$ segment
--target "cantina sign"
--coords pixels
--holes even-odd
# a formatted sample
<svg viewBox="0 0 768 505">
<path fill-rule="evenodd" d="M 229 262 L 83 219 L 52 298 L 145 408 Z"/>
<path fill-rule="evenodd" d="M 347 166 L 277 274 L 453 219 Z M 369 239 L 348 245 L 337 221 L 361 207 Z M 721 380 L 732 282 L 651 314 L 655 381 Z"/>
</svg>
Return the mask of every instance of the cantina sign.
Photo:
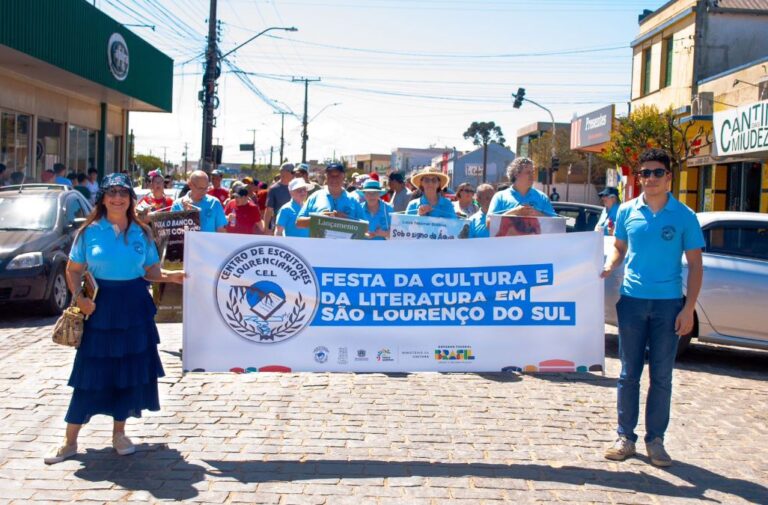
<svg viewBox="0 0 768 505">
<path fill-rule="evenodd" d="M 768 151 L 768 100 L 753 104 L 715 113 L 713 119 L 715 130 L 715 144 L 717 156 L 727 156 L 751 153 L 762 151 Z"/>
</svg>

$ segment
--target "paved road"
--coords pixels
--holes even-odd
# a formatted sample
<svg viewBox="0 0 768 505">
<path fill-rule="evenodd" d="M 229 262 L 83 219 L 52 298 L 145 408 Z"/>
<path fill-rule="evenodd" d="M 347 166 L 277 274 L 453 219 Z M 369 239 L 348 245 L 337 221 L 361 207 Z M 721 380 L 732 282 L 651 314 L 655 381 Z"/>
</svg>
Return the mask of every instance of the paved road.
<svg viewBox="0 0 768 505">
<path fill-rule="evenodd" d="M 181 325 L 161 324 L 161 354 L 167 375 L 160 384 L 164 410 L 129 424 L 129 435 L 141 443 L 135 456 L 119 457 L 110 450 L 111 423 L 99 416 L 82 431 L 79 457 L 47 468 L 41 455 L 63 435 L 63 417 L 71 393 L 66 384 L 73 353 L 48 341 L 53 319 L 38 319 L 5 310 L 0 317 L 0 502 L 91 502 L 188 500 L 209 503 L 331 504 L 468 504 L 509 502 L 628 503 L 768 503 L 768 353 L 695 345 L 676 370 L 672 422 L 666 445 L 678 462 L 668 470 L 653 468 L 643 456 L 619 464 L 602 459 L 603 448 L 613 440 L 617 370 L 615 328 L 607 327 L 607 376 L 580 374 L 528 375 L 496 374 L 193 374 L 182 377 L 179 356 Z"/>
</svg>

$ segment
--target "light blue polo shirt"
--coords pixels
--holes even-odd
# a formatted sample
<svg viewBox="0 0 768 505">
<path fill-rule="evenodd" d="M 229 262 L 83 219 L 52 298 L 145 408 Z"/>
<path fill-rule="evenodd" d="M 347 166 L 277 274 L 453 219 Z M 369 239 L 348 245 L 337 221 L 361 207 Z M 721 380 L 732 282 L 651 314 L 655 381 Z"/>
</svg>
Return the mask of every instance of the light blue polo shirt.
<svg viewBox="0 0 768 505">
<path fill-rule="evenodd" d="M 548 197 L 542 192 L 533 187 L 530 188 L 524 196 L 512 186 L 506 190 L 498 192 L 492 198 L 489 209 L 489 214 L 502 214 L 520 205 L 529 205 L 546 216 L 556 217 L 557 213 L 554 210 Z"/>
<path fill-rule="evenodd" d="M 284 236 L 309 238 L 310 232 L 309 228 L 297 228 L 296 221 L 298 214 L 302 207 L 302 206 L 292 199 L 279 209 L 276 219 L 276 225 L 284 227 Z"/>
<path fill-rule="evenodd" d="M 356 193 L 349 193 L 344 189 L 338 198 L 333 198 L 330 194 L 328 190 L 324 188 L 310 195 L 300 211 L 297 217 L 309 217 L 312 213 L 331 212 L 341 212 L 347 215 L 347 218 L 357 220 L 363 220 L 362 212 L 362 208 L 357 198 Z"/>
<path fill-rule="evenodd" d="M 227 220 L 221 202 L 215 197 L 205 194 L 199 202 L 192 202 L 192 205 L 200 209 L 200 231 L 205 232 L 214 232 L 218 229 L 227 225 Z M 174 201 L 170 211 L 180 211 L 184 210 L 181 198 Z"/>
<path fill-rule="evenodd" d="M 61 176 L 56 176 L 54 180 L 55 185 L 56 184 L 65 185 L 71 187 L 73 187 L 72 181 L 69 179 L 65 177 Z"/>
<path fill-rule="evenodd" d="M 604 235 L 609 235 L 608 224 L 608 218 L 613 222 L 615 228 L 618 210 L 620 205 L 617 203 L 612 206 L 609 211 L 607 208 L 603 208 L 601 214 L 597 223 L 596 228 L 601 227 L 603 228 Z"/>
<path fill-rule="evenodd" d="M 74 262 L 87 264 L 87 268 L 93 275 L 97 279 L 122 281 L 136 279 L 145 275 L 145 269 L 159 262 L 159 255 L 154 241 L 150 239 L 136 223 L 131 223 L 125 234 L 115 232 L 115 228 L 105 217 L 98 221 L 93 223 L 80 233 L 69 254 L 69 259 Z"/>
<path fill-rule="evenodd" d="M 490 235 L 486 224 L 487 218 L 487 214 L 483 213 L 481 209 L 473 214 L 468 220 L 469 226 L 469 238 L 488 238 Z"/>
<path fill-rule="evenodd" d="M 380 201 L 379 204 L 379 208 L 374 215 L 369 212 L 367 200 L 362 206 L 363 215 L 363 219 L 369 223 L 368 231 L 372 233 L 378 230 L 389 231 L 391 220 L 390 215 L 393 211 L 393 207 L 386 202 Z M 385 240 L 384 237 L 374 237 L 375 240 Z"/>
<path fill-rule="evenodd" d="M 455 210 L 451 201 L 444 197 L 439 196 L 438 202 L 427 215 L 431 217 L 438 217 L 443 218 L 458 219 Z M 427 198 L 422 195 L 419 199 L 411 200 L 406 208 L 405 214 L 410 215 L 418 215 L 418 208 L 422 205 L 429 205 Z"/>
<path fill-rule="evenodd" d="M 702 248 L 705 244 L 702 230 L 694 212 L 668 193 L 668 202 L 655 216 L 645 202 L 644 195 L 621 205 L 618 211 L 615 228 L 615 237 L 628 243 L 627 259 L 621 293 L 627 296 L 644 299 L 678 299 L 683 296 L 682 285 L 682 255 L 684 251 Z"/>
</svg>

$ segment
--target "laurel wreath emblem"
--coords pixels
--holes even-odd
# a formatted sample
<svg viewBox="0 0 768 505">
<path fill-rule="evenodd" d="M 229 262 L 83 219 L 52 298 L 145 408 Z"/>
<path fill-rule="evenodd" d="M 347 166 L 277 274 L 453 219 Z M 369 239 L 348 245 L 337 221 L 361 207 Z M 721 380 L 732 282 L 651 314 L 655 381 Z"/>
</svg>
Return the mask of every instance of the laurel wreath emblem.
<svg viewBox="0 0 768 505">
<path fill-rule="evenodd" d="M 240 309 L 239 304 L 243 296 L 244 290 L 231 289 L 226 307 L 228 311 L 226 318 L 230 324 L 230 326 L 243 336 L 251 338 L 258 337 L 260 341 L 274 341 L 278 339 L 286 338 L 296 331 L 300 329 L 305 318 L 306 303 L 303 298 L 300 292 L 294 302 L 293 307 L 286 321 L 276 327 L 265 330 L 246 321 Z"/>
</svg>

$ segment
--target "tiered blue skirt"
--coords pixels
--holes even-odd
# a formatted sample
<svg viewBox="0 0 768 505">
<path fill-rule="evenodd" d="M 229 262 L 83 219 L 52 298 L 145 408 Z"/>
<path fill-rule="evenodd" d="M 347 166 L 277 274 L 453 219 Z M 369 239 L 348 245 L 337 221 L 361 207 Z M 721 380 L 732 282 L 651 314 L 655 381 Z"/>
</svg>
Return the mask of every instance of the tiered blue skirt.
<svg viewBox="0 0 768 505">
<path fill-rule="evenodd" d="M 68 384 L 75 389 L 65 419 L 67 423 L 86 424 L 93 415 L 101 414 L 113 417 L 115 421 L 124 421 L 129 417 L 141 417 L 142 410 L 160 410 L 157 378 L 165 376 L 157 349 L 159 335 L 154 320 L 156 309 L 148 290 L 148 282 L 139 278 L 127 281 L 97 280 L 99 287 L 95 312 L 85 321 L 82 342 L 76 353 L 72 372 Z"/>
</svg>

